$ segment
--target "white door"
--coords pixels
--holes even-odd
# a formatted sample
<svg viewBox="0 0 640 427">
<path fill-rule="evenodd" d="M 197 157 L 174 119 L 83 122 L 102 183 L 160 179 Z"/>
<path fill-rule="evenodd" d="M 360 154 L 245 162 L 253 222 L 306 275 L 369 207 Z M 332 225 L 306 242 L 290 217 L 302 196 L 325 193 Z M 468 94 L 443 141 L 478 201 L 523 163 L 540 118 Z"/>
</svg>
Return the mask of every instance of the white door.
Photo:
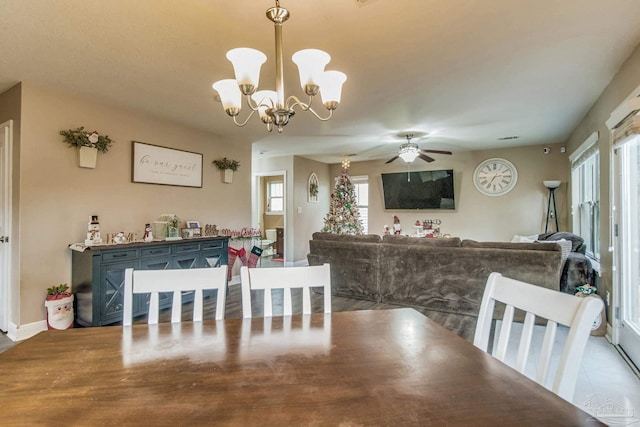
<svg viewBox="0 0 640 427">
<path fill-rule="evenodd" d="M 624 142 L 614 151 L 614 169 L 616 185 L 615 192 L 615 217 L 614 236 L 616 240 L 616 278 L 618 282 L 616 289 L 620 290 L 619 333 L 619 344 L 625 352 L 637 366 L 640 366 L 640 135 Z"/>
<path fill-rule="evenodd" d="M 11 225 L 11 157 L 12 135 L 12 121 L 8 121 L 0 125 L 2 132 L 0 139 L 0 330 L 7 331 L 9 323 L 10 309 L 11 305 L 10 300 L 10 258 L 9 233 Z"/>
</svg>

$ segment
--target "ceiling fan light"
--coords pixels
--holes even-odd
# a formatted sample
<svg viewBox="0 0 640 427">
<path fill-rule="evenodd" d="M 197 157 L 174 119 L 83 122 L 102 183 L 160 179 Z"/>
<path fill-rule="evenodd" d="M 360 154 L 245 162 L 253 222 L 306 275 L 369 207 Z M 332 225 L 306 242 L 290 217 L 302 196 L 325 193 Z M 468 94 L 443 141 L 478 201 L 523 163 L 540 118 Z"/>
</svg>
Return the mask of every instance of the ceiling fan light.
<svg viewBox="0 0 640 427">
<path fill-rule="evenodd" d="M 331 59 L 329 54 L 321 50 L 315 49 L 304 49 L 293 54 L 292 61 L 297 65 L 299 72 L 301 86 L 307 95 L 312 96 L 317 94 L 319 84 L 318 79 L 324 72 L 325 67 Z"/>
<path fill-rule="evenodd" d="M 411 163 L 412 162 L 418 157 L 419 153 L 416 151 L 406 151 L 399 153 L 399 157 L 404 161 L 407 163 Z"/>
<path fill-rule="evenodd" d="M 212 88 L 218 92 L 224 110 L 231 116 L 235 116 L 240 112 L 242 95 L 238 87 L 236 80 L 230 79 L 224 79 L 213 83 Z"/>
<path fill-rule="evenodd" d="M 258 86 L 261 66 L 265 62 L 267 58 L 265 54 L 258 50 L 249 48 L 236 48 L 227 52 L 226 57 L 233 65 L 237 84 L 244 95 L 248 95 L 252 94 Z"/>
<path fill-rule="evenodd" d="M 337 71 L 325 71 L 318 79 L 322 101 L 326 108 L 331 110 L 335 109 L 341 100 L 342 87 L 347 78 L 347 77 L 344 73 Z"/>
<path fill-rule="evenodd" d="M 252 98 L 258 106 L 258 112 L 261 119 L 264 123 L 268 123 L 273 121 L 272 117 L 268 113 L 267 115 L 267 110 L 270 109 L 275 108 L 276 104 L 277 96 L 277 92 L 270 90 L 263 90 L 255 92 L 252 96 Z"/>
</svg>

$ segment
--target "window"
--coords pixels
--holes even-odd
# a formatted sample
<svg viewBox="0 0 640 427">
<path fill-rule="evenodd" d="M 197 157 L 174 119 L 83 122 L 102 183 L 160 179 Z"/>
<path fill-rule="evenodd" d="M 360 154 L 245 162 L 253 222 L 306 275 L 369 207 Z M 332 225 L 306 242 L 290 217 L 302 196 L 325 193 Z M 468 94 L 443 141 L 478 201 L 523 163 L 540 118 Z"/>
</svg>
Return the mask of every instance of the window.
<svg viewBox="0 0 640 427">
<path fill-rule="evenodd" d="M 581 154 L 572 158 L 572 177 L 573 231 L 584 239 L 587 255 L 594 259 L 599 260 L 599 240 L 600 206 L 599 199 L 600 195 L 599 182 L 599 153 L 596 146 L 597 136 L 587 149 L 583 149 Z"/>
<path fill-rule="evenodd" d="M 352 180 L 355 186 L 356 200 L 356 205 L 358 209 L 360 215 L 360 219 L 363 227 L 363 233 L 368 234 L 368 176 L 360 176 L 358 177 L 352 177 Z"/>
<path fill-rule="evenodd" d="M 267 189 L 267 195 L 268 201 L 267 208 L 267 212 L 272 213 L 283 213 L 284 209 L 284 187 L 283 182 L 279 181 L 268 182 Z"/>
</svg>

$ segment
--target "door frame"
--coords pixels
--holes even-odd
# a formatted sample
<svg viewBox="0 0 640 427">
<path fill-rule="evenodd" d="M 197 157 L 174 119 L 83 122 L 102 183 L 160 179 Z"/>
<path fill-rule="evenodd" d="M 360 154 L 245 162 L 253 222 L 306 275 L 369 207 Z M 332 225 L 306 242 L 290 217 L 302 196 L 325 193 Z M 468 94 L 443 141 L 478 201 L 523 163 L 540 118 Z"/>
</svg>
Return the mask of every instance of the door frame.
<svg viewBox="0 0 640 427">
<path fill-rule="evenodd" d="M 625 354 L 636 366 L 640 366 L 640 334 L 635 325 L 630 325 L 625 318 L 625 306 L 627 302 L 625 298 L 625 266 L 623 262 L 623 247 L 626 242 L 624 238 L 626 223 L 622 224 L 622 211 L 620 203 L 623 199 L 621 187 L 624 178 L 622 174 L 621 159 L 618 150 L 622 147 L 619 145 L 612 147 L 612 166 L 613 190 L 614 200 L 618 204 L 612 204 L 614 250 L 613 265 L 614 299 L 612 333 L 612 343 L 621 347 Z M 638 144 L 636 150 L 640 150 L 640 144 Z M 640 138 L 636 134 L 635 139 Z"/>
<path fill-rule="evenodd" d="M 283 181 L 285 198 L 284 203 L 284 216 L 283 220 L 285 233 L 284 238 L 284 252 L 283 256 L 284 260 L 283 265 L 288 266 L 288 255 L 287 244 L 290 234 L 287 228 L 287 220 L 289 207 L 292 197 L 288 194 L 287 179 L 287 170 L 281 170 L 279 171 L 274 171 L 258 173 L 253 174 L 251 194 L 252 192 L 252 227 L 256 228 L 260 225 L 262 225 L 262 219 L 260 218 L 261 210 L 260 202 L 262 195 L 261 178 L 273 176 L 283 176 Z"/>
<path fill-rule="evenodd" d="M 4 219 L 3 229 L 6 236 L 10 236 L 12 229 L 12 162 L 13 128 L 13 119 L 0 124 L 0 127 L 4 130 L 0 147 L 2 154 L 0 157 L 3 163 L 1 169 L 0 184 L 3 190 L 1 194 L 3 198 L 0 202 L 0 209 L 3 209 L 2 216 Z M 12 282 L 12 259 L 13 235 L 8 244 L 0 243 L 5 246 L 4 255 L 0 260 L 0 304 L 2 304 L 0 311 L 0 330 L 7 332 L 12 316 L 12 306 L 11 301 L 13 297 Z"/>
</svg>

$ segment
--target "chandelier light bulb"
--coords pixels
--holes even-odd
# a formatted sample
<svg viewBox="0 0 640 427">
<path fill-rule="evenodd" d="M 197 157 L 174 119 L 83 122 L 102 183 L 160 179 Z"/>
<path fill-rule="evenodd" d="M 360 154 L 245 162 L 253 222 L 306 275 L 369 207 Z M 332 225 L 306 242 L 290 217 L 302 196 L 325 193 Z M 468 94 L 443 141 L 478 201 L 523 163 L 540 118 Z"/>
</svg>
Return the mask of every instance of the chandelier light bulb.
<svg viewBox="0 0 640 427">
<path fill-rule="evenodd" d="M 259 50 L 248 48 L 236 48 L 227 52 L 226 57 L 233 65 L 237 84 L 244 95 L 251 95 L 259 85 L 259 81 L 261 66 L 267 59 L 266 55 Z"/>
<path fill-rule="evenodd" d="M 318 78 L 324 73 L 324 69 L 331 59 L 329 54 L 321 50 L 315 49 L 305 49 L 295 53 L 292 57 L 292 61 L 298 66 L 301 87 L 307 95 L 312 96 L 317 94 L 319 85 Z"/>
<path fill-rule="evenodd" d="M 265 123 L 272 123 L 273 119 L 267 112 L 268 110 L 276 107 L 277 93 L 271 90 L 263 90 L 255 92 L 252 96 L 252 98 L 258 106 L 258 112 L 261 120 Z"/>
<path fill-rule="evenodd" d="M 325 71 L 318 79 L 320 86 L 320 92 L 323 104 L 327 109 L 331 110 L 335 109 L 341 100 L 342 87 L 347 78 L 347 77 L 344 73 L 337 71 Z"/>
<path fill-rule="evenodd" d="M 230 79 L 224 79 L 216 82 L 212 85 L 213 89 L 217 91 L 224 109 L 230 116 L 236 116 L 240 111 L 241 107 L 242 95 L 238 87 L 236 80 Z"/>
</svg>

